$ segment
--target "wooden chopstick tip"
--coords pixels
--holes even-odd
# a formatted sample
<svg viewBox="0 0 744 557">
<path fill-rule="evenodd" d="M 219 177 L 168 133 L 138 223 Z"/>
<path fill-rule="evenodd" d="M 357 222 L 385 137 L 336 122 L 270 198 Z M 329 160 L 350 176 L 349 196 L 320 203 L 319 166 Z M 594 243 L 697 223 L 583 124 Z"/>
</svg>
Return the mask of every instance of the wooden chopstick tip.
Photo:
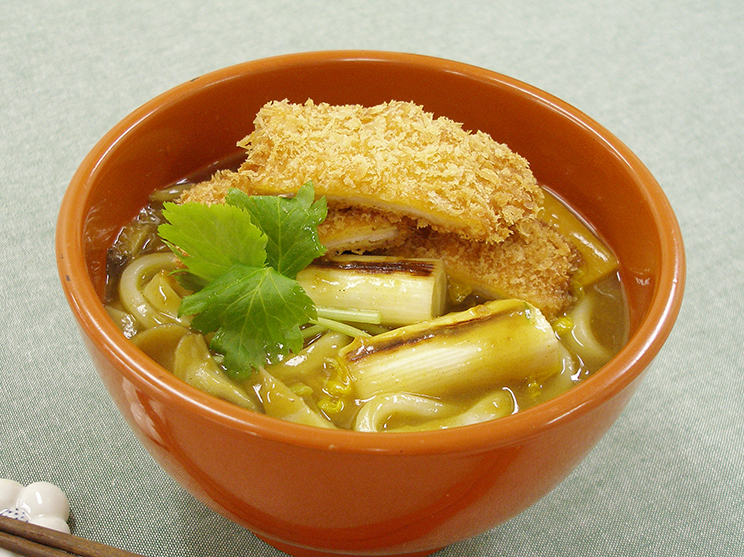
<svg viewBox="0 0 744 557">
<path fill-rule="evenodd" d="M 142 557 L 144 556 L 70 534 L 12 518 L 0 516 L 0 548 L 13 552 L 24 557 L 70 557 L 71 554 L 80 557 Z"/>
</svg>

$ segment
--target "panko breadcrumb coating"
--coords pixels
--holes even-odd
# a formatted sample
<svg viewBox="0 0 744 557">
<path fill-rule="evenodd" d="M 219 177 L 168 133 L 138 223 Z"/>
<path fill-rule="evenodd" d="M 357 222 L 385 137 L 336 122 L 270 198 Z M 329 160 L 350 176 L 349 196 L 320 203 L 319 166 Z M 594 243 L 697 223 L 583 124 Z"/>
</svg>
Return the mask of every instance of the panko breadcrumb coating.
<svg viewBox="0 0 744 557">
<path fill-rule="evenodd" d="M 468 242 L 453 234 L 441 233 L 431 229 L 420 229 L 410 236 L 403 245 L 390 249 L 386 253 L 408 258 L 438 258 L 443 260 L 448 277 L 455 282 L 471 286 L 476 291 L 488 297 L 503 298 L 518 298 L 528 301 L 540 309 L 549 320 L 555 318 L 575 301 L 570 289 L 572 276 L 582 263 L 582 258 L 574 246 L 558 231 L 542 221 L 534 221 L 528 226 L 527 235 L 518 232 L 500 244 L 490 244 L 483 242 Z"/>
<path fill-rule="evenodd" d="M 226 170 L 219 170 L 208 180 L 196 184 L 183 192 L 179 200 L 181 203 L 194 202 L 209 205 L 220 203 L 224 203 L 226 195 L 229 189 L 238 187 L 240 180 L 238 176 L 234 171 Z M 250 195 L 255 192 L 245 191 Z"/>
<path fill-rule="evenodd" d="M 454 232 L 465 238 L 497 243 L 509 236 L 514 225 L 524 220 L 535 219 L 542 201 L 542 194 L 526 160 L 482 132 L 467 132 L 457 123 L 445 117 L 436 118 L 415 103 L 394 101 L 374 106 L 316 104 L 310 100 L 301 105 L 285 101 L 268 102 L 256 115 L 254 131 L 239 143 L 247 152 L 247 158 L 238 171 L 240 183 L 252 191 L 263 194 L 291 194 L 309 180 L 313 181 L 317 194 L 326 196 L 329 206 L 362 207 L 409 216 L 442 231 Z"/>
</svg>

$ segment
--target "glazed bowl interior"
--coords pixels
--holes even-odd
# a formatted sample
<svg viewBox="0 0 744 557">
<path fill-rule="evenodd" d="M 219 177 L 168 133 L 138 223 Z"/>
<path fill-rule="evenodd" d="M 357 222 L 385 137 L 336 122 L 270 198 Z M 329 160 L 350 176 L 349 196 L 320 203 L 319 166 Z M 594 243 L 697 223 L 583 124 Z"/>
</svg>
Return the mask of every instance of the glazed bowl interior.
<svg viewBox="0 0 744 557">
<path fill-rule="evenodd" d="M 91 353 L 154 398 L 223 425 L 287 443 L 359 453 L 382 452 L 409 454 L 480 450 L 485 446 L 515 444 L 563 421 L 585 415 L 635 382 L 666 340 L 680 306 L 684 280 L 684 254 L 680 232 L 670 205 L 651 174 L 630 150 L 602 126 L 561 100 L 523 83 L 483 69 L 434 58 L 383 52 L 329 52 L 292 55 L 245 63 L 205 75 L 166 92 L 122 120 L 92 150 L 73 177 L 60 211 L 57 240 L 59 270 L 64 290 Z M 255 414 L 211 398 L 179 382 L 130 344 L 107 316 L 101 302 L 105 279 L 105 255 L 122 225 L 134 217 L 152 191 L 238 155 L 236 143 L 252 130 L 254 115 L 269 100 L 282 100 L 371 105 L 391 100 L 414 101 L 436 116 L 448 116 L 470 130 L 483 130 L 527 159 L 538 181 L 567 201 L 598 233 L 618 256 L 630 314 L 630 341 L 612 361 L 586 381 L 553 400 L 500 420 L 452 430 L 388 435 L 314 430 Z"/>
</svg>

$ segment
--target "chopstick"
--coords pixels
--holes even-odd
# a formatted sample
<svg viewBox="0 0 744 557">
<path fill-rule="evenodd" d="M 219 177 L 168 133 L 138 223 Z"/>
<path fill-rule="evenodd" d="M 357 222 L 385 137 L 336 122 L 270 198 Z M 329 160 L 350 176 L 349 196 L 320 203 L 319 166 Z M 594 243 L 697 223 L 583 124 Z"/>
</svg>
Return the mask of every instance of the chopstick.
<svg viewBox="0 0 744 557">
<path fill-rule="evenodd" d="M 40 526 L 28 523 L 11 518 L 0 516 L 0 548 L 13 552 L 24 557 L 69 557 L 73 555 L 80 557 L 141 557 L 143 556 L 103 544 Z"/>
</svg>

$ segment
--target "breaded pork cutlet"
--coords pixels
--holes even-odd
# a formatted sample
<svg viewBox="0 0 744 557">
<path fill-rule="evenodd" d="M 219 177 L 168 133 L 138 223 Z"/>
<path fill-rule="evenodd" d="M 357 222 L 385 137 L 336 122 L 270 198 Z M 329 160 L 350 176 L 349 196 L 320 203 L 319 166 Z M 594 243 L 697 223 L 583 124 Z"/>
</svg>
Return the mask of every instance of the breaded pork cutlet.
<svg viewBox="0 0 744 557">
<path fill-rule="evenodd" d="M 407 217 L 397 217 L 393 215 L 356 207 L 351 208 L 329 209 L 327 218 L 318 227 L 319 240 L 328 249 L 327 256 L 347 252 L 361 254 L 372 251 L 390 249 L 401 245 L 413 234 L 416 229 L 415 223 Z"/>
<path fill-rule="evenodd" d="M 214 173 L 210 179 L 196 184 L 183 192 L 179 200 L 181 203 L 194 202 L 209 205 L 220 203 L 224 203 L 228 190 L 233 188 L 237 188 L 240 182 L 238 175 L 234 171 L 228 170 L 219 170 Z M 254 195 L 255 192 L 244 190 L 248 195 Z"/>
<path fill-rule="evenodd" d="M 527 225 L 527 235 L 518 231 L 500 244 L 490 244 L 483 242 L 468 242 L 455 235 L 424 228 L 416 231 L 401 246 L 386 250 L 386 254 L 410 258 L 439 258 L 444 262 L 448 277 L 455 282 L 471 286 L 475 291 L 488 297 L 524 299 L 539 308 L 548 319 L 556 317 L 574 301 L 571 291 L 571 278 L 582 262 L 581 256 L 574 246 L 559 232 L 543 221 L 533 221 Z"/>
<path fill-rule="evenodd" d="M 357 253 L 390 248 L 400 245 L 412 232 L 416 227 L 416 223 L 407 217 L 355 207 L 343 208 L 330 207 L 326 219 L 318 227 L 319 239 L 331 255 L 347 251 Z M 215 173 L 211 179 L 197 184 L 183 193 L 180 202 L 196 202 L 206 204 L 223 203 L 229 189 L 238 187 L 241 182 L 239 174 L 233 171 L 223 170 Z M 259 193 L 243 184 L 243 190 L 251 196 Z"/>
<path fill-rule="evenodd" d="M 497 243 L 509 236 L 514 225 L 537 216 L 543 195 L 525 159 L 482 132 L 467 132 L 457 123 L 445 117 L 436 118 L 415 103 L 394 101 L 374 106 L 316 104 L 309 100 L 304 105 L 278 101 L 268 103 L 257 113 L 254 131 L 239 143 L 248 154 L 237 173 L 238 186 L 260 194 L 291 194 L 309 180 L 313 181 L 317 194 L 325 196 L 330 207 L 363 207 L 421 220 L 422 224 L 469 239 Z"/>
</svg>

